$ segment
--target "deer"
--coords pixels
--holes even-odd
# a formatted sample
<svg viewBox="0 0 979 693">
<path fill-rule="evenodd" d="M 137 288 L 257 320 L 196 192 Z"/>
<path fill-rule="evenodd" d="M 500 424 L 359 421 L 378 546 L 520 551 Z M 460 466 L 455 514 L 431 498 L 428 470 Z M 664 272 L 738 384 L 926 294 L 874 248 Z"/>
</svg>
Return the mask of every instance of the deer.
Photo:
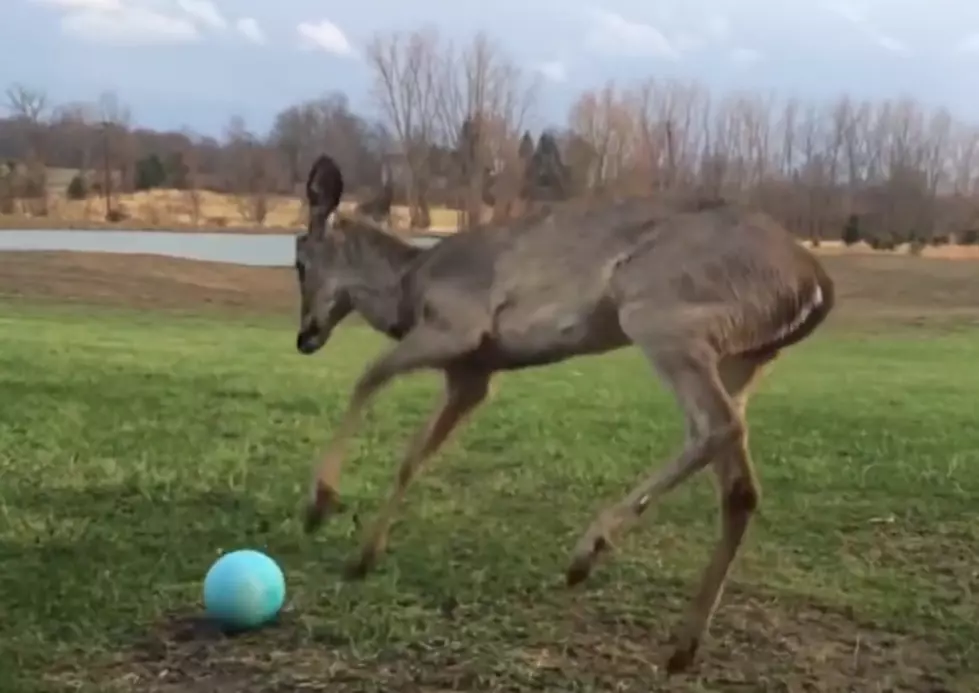
<svg viewBox="0 0 979 693">
<path fill-rule="evenodd" d="M 559 208 L 506 224 L 480 226 L 452 235 L 428 248 L 417 247 L 367 220 L 337 212 L 344 185 L 339 167 L 326 153 L 314 161 L 307 179 L 308 225 L 294 241 L 301 314 L 295 348 L 310 356 L 327 344 L 336 326 L 353 311 L 394 343 L 367 365 L 356 381 L 325 454 L 314 467 L 309 499 L 305 505 L 304 532 L 311 533 L 329 516 L 342 510 L 338 487 L 346 442 L 354 435 L 370 400 L 397 377 L 424 370 L 440 372 L 445 385 L 441 401 L 407 446 L 391 490 L 373 521 L 365 526 L 360 550 L 343 571 L 351 580 L 366 577 L 386 548 L 390 527 L 412 481 L 423 465 L 486 399 L 493 375 L 636 346 L 685 416 L 685 442 L 676 455 L 650 472 L 620 499 L 599 511 L 577 540 L 566 571 L 566 585 L 574 586 L 588 578 L 599 557 L 663 495 L 710 466 L 719 494 L 720 536 L 681 621 L 673 632 L 666 670 L 669 675 L 689 669 L 707 632 L 732 565 L 760 499 L 760 488 L 748 448 L 747 403 L 759 378 L 783 350 L 809 337 L 834 309 L 834 283 L 816 257 L 770 217 L 730 202 L 670 207 L 649 199 L 616 200 L 589 209 Z"/>
</svg>

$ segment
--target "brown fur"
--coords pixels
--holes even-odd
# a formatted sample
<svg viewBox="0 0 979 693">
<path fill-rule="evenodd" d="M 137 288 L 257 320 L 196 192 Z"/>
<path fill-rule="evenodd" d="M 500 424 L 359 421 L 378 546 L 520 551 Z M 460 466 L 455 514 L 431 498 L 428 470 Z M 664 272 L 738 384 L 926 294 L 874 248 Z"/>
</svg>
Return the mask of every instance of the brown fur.
<svg viewBox="0 0 979 693">
<path fill-rule="evenodd" d="M 368 366 L 357 382 L 330 449 L 315 472 L 306 526 L 311 531 L 335 505 L 343 450 L 371 398 L 396 377 L 424 368 L 442 370 L 446 379 L 446 399 L 409 446 L 390 497 L 366 537 L 349 575 L 364 576 L 384 548 L 393 516 L 417 470 L 485 398 L 493 372 L 544 365 L 580 355 L 601 353 L 633 344 L 641 349 L 686 414 L 687 440 L 681 452 L 600 513 L 578 540 L 566 575 L 570 585 L 583 580 L 614 537 L 638 519 L 653 502 L 703 468 L 713 467 L 720 493 L 721 535 L 678 633 L 666 670 L 676 673 L 690 665 L 709 624 L 732 563 L 760 497 L 747 443 L 746 407 L 752 384 L 780 350 L 807 337 L 827 317 L 835 302 L 834 286 L 817 259 L 768 217 L 725 204 L 664 205 L 634 198 L 588 208 L 577 205 L 541 211 L 519 222 L 461 232 L 422 252 L 364 220 L 342 216 L 330 227 L 326 221 L 342 195 L 342 177 L 329 157 L 320 157 L 311 170 L 307 188 L 311 212 L 308 232 L 296 241 L 303 314 L 296 347 L 305 354 L 319 350 L 344 315 L 353 310 L 397 342 Z"/>
</svg>

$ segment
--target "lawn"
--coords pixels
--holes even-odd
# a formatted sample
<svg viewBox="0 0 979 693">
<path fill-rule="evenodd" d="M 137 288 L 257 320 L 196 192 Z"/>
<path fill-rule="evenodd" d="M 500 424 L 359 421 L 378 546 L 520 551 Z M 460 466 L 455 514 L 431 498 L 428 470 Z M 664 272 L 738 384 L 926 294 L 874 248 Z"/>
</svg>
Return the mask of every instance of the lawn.
<svg viewBox="0 0 979 693">
<path fill-rule="evenodd" d="M 764 496 L 694 672 L 669 681 L 656 669 L 668 653 L 666 641 L 704 565 L 716 532 L 716 501 L 708 474 L 669 495 L 578 590 L 566 590 L 562 577 L 573 542 L 595 513 L 676 448 L 681 439 L 680 415 L 634 350 L 496 378 L 492 399 L 415 483 L 378 571 L 359 584 L 340 580 L 341 565 L 357 549 L 358 525 L 374 514 L 393 479 L 399 452 L 438 394 L 435 375 L 405 378 L 380 397 L 349 456 L 341 488 L 349 507 L 312 538 L 302 535 L 300 519 L 311 463 L 326 444 L 355 376 L 382 341 L 357 325 L 342 329 L 318 356 L 295 355 L 293 324 L 275 318 L 198 316 L 20 303 L 0 305 L 0 683 L 1 691 L 427 691 L 975 691 L 979 618 L 976 548 L 979 531 L 979 430 L 975 423 L 977 329 L 896 329 L 872 333 L 830 329 L 786 354 L 763 382 L 750 408 L 753 448 Z M 222 550 L 258 546 L 279 560 L 287 576 L 288 603 L 279 626 L 232 640 L 217 638 L 194 626 L 205 571 Z"/>
</svg>

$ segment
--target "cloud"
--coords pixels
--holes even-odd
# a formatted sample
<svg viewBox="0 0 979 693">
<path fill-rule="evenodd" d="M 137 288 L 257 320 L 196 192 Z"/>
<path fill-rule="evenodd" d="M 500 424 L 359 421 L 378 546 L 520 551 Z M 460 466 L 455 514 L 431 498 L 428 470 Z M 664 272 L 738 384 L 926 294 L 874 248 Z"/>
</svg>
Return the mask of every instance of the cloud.
<svg viewBox="0 0 979 693">
<path fill-rule="evenodd" d="M 136 6 L 121 6 L 108 9 L 85 8 L 69 12 L 61 19 L 61 30 L 65 33 L 86 41 L 123 46 L 190 42 L 199 39 L 197 27 L 189 18 L 165 14 L 148 8 Z M 72 0 L 77 3 L 82 0 Z"/>
<path fill-rule="evenodd" d="M 126 46 L 190 42 L 201 38 L 194 20 L 213 24 L 215 16 L 221 21 L 220 15 L 208 0 L 178 0 L 170 5 L 169 11 L 160 8 L 160 3 L 153 3 L 146 0 L 32 0 L 35 2 L 57 8 L 61 13 L 60 24 L 61 32 L 87 42 Z"/>
<path fill-rule="evenodd" d="M 877 45 L 889 51 L 897 53 L 907 53 L 909 50 L 906 44 L 897 38 L 884 34 L 878 33 L 870 36 Z"/>
<path fill-rule="evenodd" d="M 746 66 L 754 64 L 760 61 L 763 56 L 761 52 L 755 49 L 743 47 L 739 47 L 731 50 L 729 56 L 732 62 L 739 65 Z"/>
<path fill-rule="evenodd" d="M 255 18 L 245 17 L 237 20 L 235 27 L 240 34 L 252 43 L 259 45 L 265 44 L 267 39 L 261 27 Z"/>
<path fill-rule="evenodd" d="M 329 20 L 324 19 L 316 22 L 302 22 L 297 27 L 297 32 L 301 39 L 301 44 L 306 48 L 320 50 L 340 56 L 351 56 L 355 54 L 352 46 L 343 32 L 338 26 Z"/>
<path fill-rule="evenodd" d="M 663 32 L 652 25 L 627 19 L 621 15 L 604 9 L 595 9 L 589 12 L 592 25 L 585 36 L 585 44 L 595 52 L 632 57 L 654 57 L 674 60 L 679 58 L 679 51 Z"/>
<path fill-rule="evenodd" d="M 556 60 L 542 63 L 536 66 L 537 71 L 547 79 L 553 82 L 562 83 L 568 80 L 567 68 L 563 62 Z"/>
<path fill-rule="evenodd" d="M 225 29 L 227 26 L 227 22 L 215 5 L 209 0 L 177 0 L 177 6 L 194 20 L 205 26 L 215 29 Z"/>
<path fill-rule="evenodd" d="M 825 5 L 825 9 L 841 18 L 853 26 L 861 33 L 865 35 L 874 44 L 888 51 L 896 53 L 909 53 L 908 46 L 899 39 L 882 31 L 873 24 L 867 16 L 866 11 L 862 6 L 851 4 L 842 1 L 838 1 Z"/>
</svg>

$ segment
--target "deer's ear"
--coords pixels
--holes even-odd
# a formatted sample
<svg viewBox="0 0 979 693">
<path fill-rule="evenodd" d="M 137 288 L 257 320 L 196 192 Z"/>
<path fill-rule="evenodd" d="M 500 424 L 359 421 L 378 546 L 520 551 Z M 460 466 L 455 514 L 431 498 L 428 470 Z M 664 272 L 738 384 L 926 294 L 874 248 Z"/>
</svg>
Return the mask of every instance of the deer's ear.
<svg viewBox="0 0 979 693">
<path fill-rule="evenodd" d="M 333 159 L 326 155 L 320 155 L 313 164 L 310 170 L 306 187 L 307 201 L 311 211 L 325 218 L 329 216 L 338 206 L 343 193 L 344 184 L 341 172 Z"/>
</svg>

